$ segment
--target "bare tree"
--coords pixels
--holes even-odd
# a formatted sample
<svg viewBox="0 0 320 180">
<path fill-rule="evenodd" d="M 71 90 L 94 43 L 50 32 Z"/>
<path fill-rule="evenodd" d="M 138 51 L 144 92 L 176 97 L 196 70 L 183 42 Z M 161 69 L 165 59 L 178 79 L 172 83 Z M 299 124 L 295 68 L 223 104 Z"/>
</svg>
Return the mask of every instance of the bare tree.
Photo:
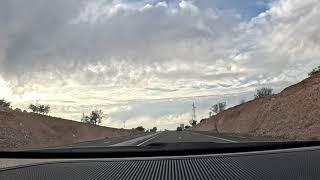
<svg viewBox="0 0 320 180">
<path fill-rule="evenodd" d="M 273 90 L 272 88 L 264 87 L 256 90 L 256 94 L 254 95 L 255 99 L 262 97 L 264 97 L 273 95 Z"/>
<path fill-rule="evenodd" d="M 226 102 L 218 102 L 218 103 L 213 105 L 210 109 L 213 115 L 214 115 L 218 114 L 226 109 Z"/>
</svg>

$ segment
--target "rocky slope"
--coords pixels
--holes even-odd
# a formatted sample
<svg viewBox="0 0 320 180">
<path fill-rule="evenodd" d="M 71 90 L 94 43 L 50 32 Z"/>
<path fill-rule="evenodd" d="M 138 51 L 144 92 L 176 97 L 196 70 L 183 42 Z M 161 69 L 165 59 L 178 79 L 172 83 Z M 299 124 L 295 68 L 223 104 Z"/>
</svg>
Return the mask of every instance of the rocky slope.
<svg viewBox="0 0 320 180">
<path fill-rule="evenodd" d="M 260 98 L 231 108 L 198 124 L 194 129 L 198 131 L 217 131 L 221 133 L 230 133 L 247 134 L 257 136 L 267 136 L 291 139 L 312 139 L 320 137 L 320 73 L 304 80 L 301 82 L 285 89 L 279 94 L 268 97 Z"/>
<path fill-rule="evenodd" d="M 104 127 L 94 125 L 90 125 L 74 121 L 37 114 L 33 113 L 23 112 L 19 110 L 13 110 L 0 108 L 0 150 L 16 150 L 22 148 L 35 148 L 68 144 L 91 140 L 121 136 L 125 136 L 138 133 L 131 130 L 127 130 Z"/>
</svg>

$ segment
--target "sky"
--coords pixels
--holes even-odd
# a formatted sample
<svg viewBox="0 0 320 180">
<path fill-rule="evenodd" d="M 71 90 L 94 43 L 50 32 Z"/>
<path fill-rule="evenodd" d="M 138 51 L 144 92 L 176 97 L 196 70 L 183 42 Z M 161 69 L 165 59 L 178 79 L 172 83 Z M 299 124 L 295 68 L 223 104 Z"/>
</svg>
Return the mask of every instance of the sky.
<svg viewBox="0 0 320 180">
<path fill-rule="evenodd" d="M 141 125 L 147 128 L 156 126 L 160 129 L 174 129 L 181 123 L 187 124 L 191 118 L 192 102 L 196 103 L 197 120 L 208 117 L 210 106 L 220 101 L 226 101 L 228 108 L 237 105 L 242 99 L 251 100 L 256 89 L 262 87 L 272 87 L 277 93 L 285 87 L 298 82 L 307 77 L 307 73 L 320 64 L 320 5 L 317 0 L 142 0 L 31 0 L 27 1 L 13 0 L 1 0 L 0 8 L 0 97 L 11 101 L 14 108 L 27 109 L 28 105 L 37 101 L 51 106 L 51 115 L 79 121 L 83 113 L 87 113 L 95 109 L 102 109 L 105 115 L 102 125 L 121 128 L 132 128 Z"/>
</svg>

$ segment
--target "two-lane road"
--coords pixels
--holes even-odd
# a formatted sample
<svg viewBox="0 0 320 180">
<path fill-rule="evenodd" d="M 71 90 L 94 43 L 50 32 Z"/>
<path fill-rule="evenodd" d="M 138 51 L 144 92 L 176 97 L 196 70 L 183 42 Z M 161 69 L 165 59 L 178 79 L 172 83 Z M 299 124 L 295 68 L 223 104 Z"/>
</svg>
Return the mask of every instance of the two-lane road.
<svg viewBox="0 0 320 180">
<path fill-rule="evenodd" d="M 186 142 L 206 142 L 225 143 L 235 143 L 237 142 L 229 139 L 228 139 L 211 136 L 197 133 L 189 131 L 164 131 L 159 134 L 152 139 L 148 141 L 139 144 L 142 145 L 147 145 L 153 143 L 167 143 Z"/>
<path fill-rule="evenodd" d="M 118 138 L 112 139 L 103 139 L 94 141 L 86 142 L 64 146 L 65 147 L 97 147 L 120 146 L 145 146 L 154 143 L 165 143 L 188 142 L 205 142 L 228 143 L 236 143 L 236 141 L 220 137 L 216 137 L 197 133 L 189 131 L 162 131 L 164 132 L 159 132 L 146 135 L 135 136 L 131 137 L 122 138 L 122 140 L 116 139 Z"/>
</svg>

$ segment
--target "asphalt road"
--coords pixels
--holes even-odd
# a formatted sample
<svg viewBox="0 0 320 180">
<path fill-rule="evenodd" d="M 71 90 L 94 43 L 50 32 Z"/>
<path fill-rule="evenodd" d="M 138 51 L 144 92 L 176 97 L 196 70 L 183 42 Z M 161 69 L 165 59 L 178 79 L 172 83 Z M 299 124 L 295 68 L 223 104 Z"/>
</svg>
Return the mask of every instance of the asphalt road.
<svg viewBox="0 0 320 180">
<path fill-rule="evenodd" d="M 211 136 L 197 133 L 189 131 L 164 131 L 166 132 L 162 132 L 152 137 L 152 138 L 140 143 L 140 145 L 147 145 L 153 143 L 167 143 L 186 142 L 206 142 L 225 143 L 236 143 L 236 141 L 224 138 Z"/>
<path fill-rule="evenodd" d="M 120 146 L 131 145 L 135 145 L 135 142 L 132 141 L 141 139 L 141 141 L 153 134 L 147 134 L 149 135 L 143 134 L 138 134 L 136 135 L 128 136 L 124 136 L 112 138 L 101 139 L 99 140 L 87 141 L 73 144 L 61 146 L 58 146 L 58 148 L 73 147 L 100 147 L 115 146 L 119 145 Z"/>
<path fill-rule="evenodd" d="M 227 143 L 236 143 L 237 141 L 221 137 L 216 137 L 208 135 L 193 132 L 187 131 L 179 131 L 181 132 L 173 131 L 163 131 L 165 132 L 160 132 L 144 135 L 139 135 L 130 137 L 110 139 L 104 139 L 93 141 L 80 143 L 66 146 L 63 147 L 97 147 L 120 146 L 145 146 L 152 143 L 164 143 L 187 142 L 204 142 Z"/>
<path fill-rule="evenodd" d="M 187 131 L 178 132 L 174 131 L 166 131 L 164 132 L 160 132 L 149 134 L 144 134 L 136 135 L 128 137 L 121 137 L 105 139 L 100 139 L 100 140 L 84 142 L 75 144 L 56 147 L 52 148 L 68 148 L 91 147 L 100 147 L 121 146 L 145 146 L 152 143 L 157 143 L 161 142 L 163 143 L 186 142 L 205 142 L 228 143 L 236 143 L 236 141 L 224 138 L 225 137 L 216 137 L 208 135 Z M 0 168 L 4 168 L 11 167 L 19 165 L 25 165 L 35 163 L 61 161 L 61 159 L 57 160 L 49 159 L 5 159 L 0 162 Z"/>
</svg>

